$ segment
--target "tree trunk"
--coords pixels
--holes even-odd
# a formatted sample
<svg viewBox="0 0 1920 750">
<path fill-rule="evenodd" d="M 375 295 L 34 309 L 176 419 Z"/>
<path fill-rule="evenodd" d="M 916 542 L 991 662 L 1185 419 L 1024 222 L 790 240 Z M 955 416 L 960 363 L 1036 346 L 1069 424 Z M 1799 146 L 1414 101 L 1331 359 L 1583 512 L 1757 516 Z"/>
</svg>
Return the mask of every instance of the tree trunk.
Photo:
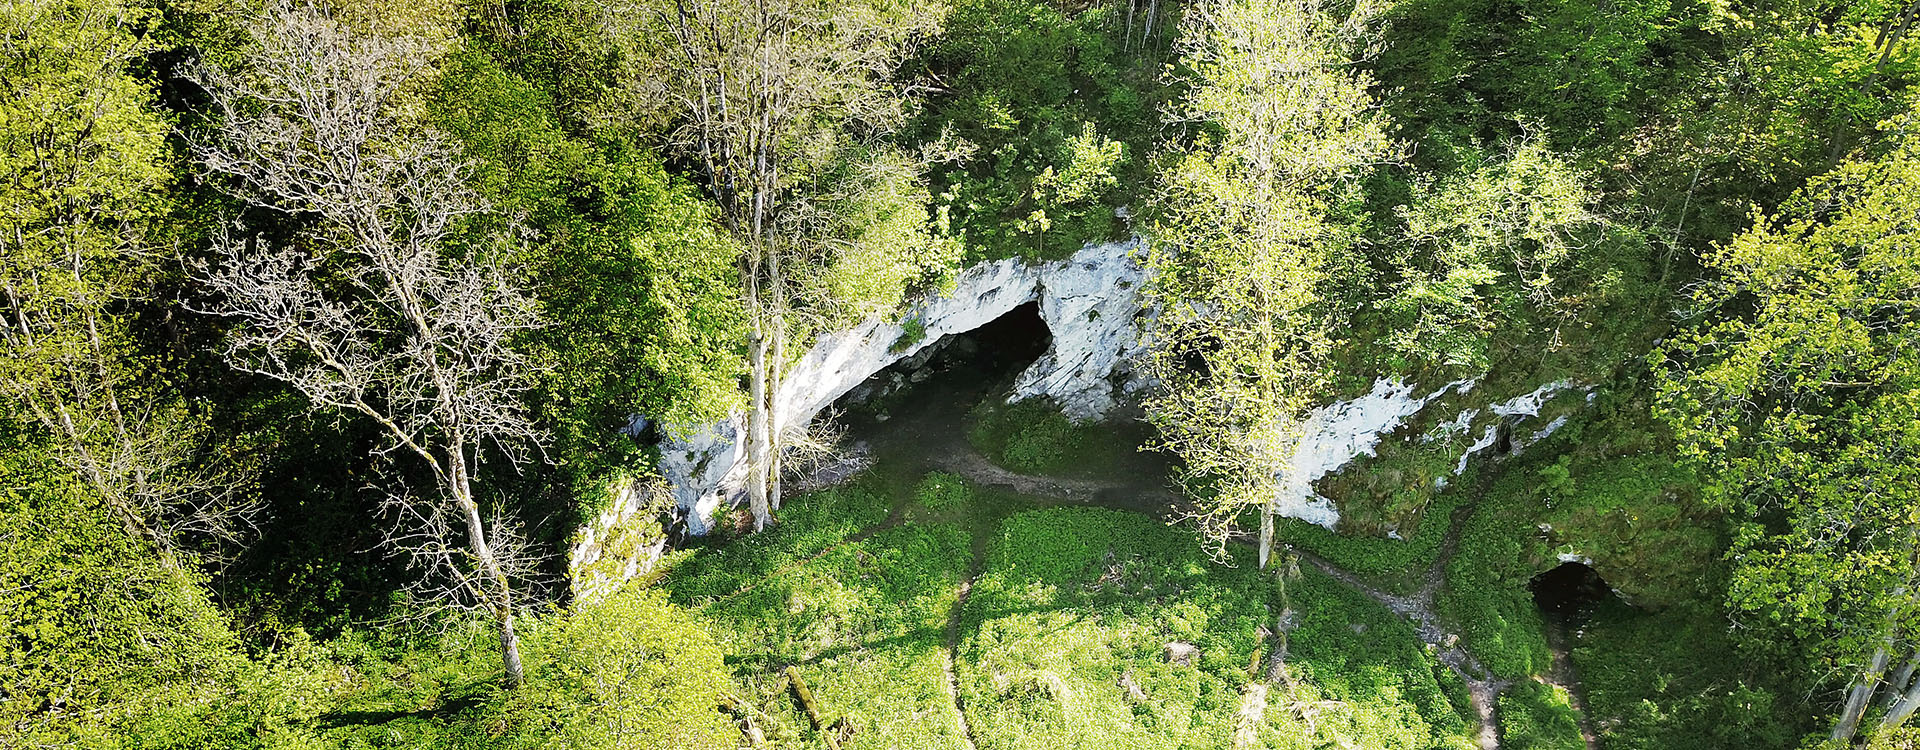
<svg viewBox="0 0 1920 750">
<path fill-rule="evenodd" d="M 1271 499 L 1261 507 L 1261 523 L 1259 536 L 1258 557 L 1258 564 L 1260 569 L 1265 569 L 1268 563 L 1273 543 L 1274 529 L 1274 521 L 1273 502 Z"/>
<path fill-rule="evenodd" d="M 510 584 L 488 540 L 480 510 L 472 495 L 463 446 L 456 445 L 449 455 L 454 497 L 465 517 L 470 547 L 481 565 L 483 575 L 492 590 L 485 594 L 496 623 L 502 656 L 505 684 L 511 688 L 518 688 L 524 682 L 524 672 L 515 629 Z"/>
<path fill-rule="evenodd" d="M 748 458 L 748 490 L 755 531 L 762 531 L 770 520 L 768 488 L 768 450 L 769 414 L 766 404 L 768 343 L 760 323 L 756 321 L 750 336 L 750 395 L 752 402 L 747 440 Z"/>
<path fill-rule="evenodd" d="M 767 433 L 770 426 L 766 400 L 768 388 L 767 367 L 768 342 L 766 336 L 766 309 L 762 302 L 759 287 L 759 266 L 760 248 L 754 248 L 753 255 L 741 263 L 742 282 L 747 294 L 747 305 L 751 319 L 749 344 L 750 402 L 746 441 L 748 467 L 747 488 L 755 532 L 763 531 L 770 520 L 769 499 L 767 493 Z"/>
<path fill-rule="evenodd" d="M 1906 691 L 1888 710 L 1881 721 L 1881 727 L 1886 730 L 1897 728 L 1903 724 L 1920 706 L 1920 682 L 1906 687 Z"/>
<path fill-rule="evenodd" d="M 1847 700 L 1831 733 L 1831 739 L 1844 742 L 1852 739 L 1865 712 L 1870 698 L 1880 685 L 1889 658 L 1887 646 L 1876 650 L 1867 668 L 1849 691 Z"/>
<path fill-rule="evenodd" d="M 1879 703 L 1879 707 L 1884 711 L 1889 710 L 1905 693 L 1916 670 L 1920 670 L 1920 653 L 1911 657 L 1902 667 L 1894 672 L 1886 681 L 1886 692 Z"/>
<path fill-rule="evenodd" d="M 770 360 L 768 367 L 767 408 L 769 422 L 768 475 L 768 495 L 771 508 L 776 511 L 781 507 L 782 495 L 782 457 L 786 439 L 788 426 L 781 421 L 779 404 L 785 358 L 786 325 L 784 315 L 785 300 L 780 282 L 776 280 L 774 317 L 770 326 L 772 338 Z"/>
</svg>

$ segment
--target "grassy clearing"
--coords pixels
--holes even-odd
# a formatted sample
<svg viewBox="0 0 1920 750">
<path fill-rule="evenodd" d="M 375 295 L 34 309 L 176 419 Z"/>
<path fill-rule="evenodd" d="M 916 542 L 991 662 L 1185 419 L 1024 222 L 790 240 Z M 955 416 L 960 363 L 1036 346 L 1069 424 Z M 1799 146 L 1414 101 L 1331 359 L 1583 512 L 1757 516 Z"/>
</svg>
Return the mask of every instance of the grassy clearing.
<svg viewBox="0 0 1920 750">
<path fill-rule="evenodd" d="M 893 506 L 893 494 L 882 476 L 867 475 L 854 482 L 791 500 L 777 515 L 774 526 L 767 533 L 746 535 L 734 540 L 717 539 L 674 569 L 667 589 L 675 602 L 697 607 L 740 590 L 778 571 L 811 557 L 853 535 L 885 520 Z"/>
<path fill-rule="evenodd" d="M 821 741 L 793 701 L 781 672 L 796 665 L 830 721 L 845 715 L 856 728 L 847 748 L 961 748 L 955 705 L 945 692 L 945 630 L 960 588 L 980 552 L 984 560 L 961 620 L 955 668 L 969 723 L 980 748 L 1228 748 L 1261 627 L 1275 627 L 1284 605 L 1278 578 L 1258 572 L 1238 549 L 1231 568 L 1208 559 L 1190 534 L 1137 514 L 1097 508 L 1056 507 L 938 473 L 912 479 L 881 470 L 854 485 L 793 500 L 774 531 L 697 554 L 663 583 L 673 599 L 696 605 L 715 629 L 742 698 L 761 712 L 759 723 L 774 748 L 816 747 Z M 1371 601 L 1310 570 L 1291 580 L 1291 674 L 1298 689 L 1275 686 L 1255 738 L 1264 746 L 1309 748 L 1342 742 L 1370 748 L 1466 748 L 1464 698 L 1452 697 L 1409 627 Z M 1195 644 L 1200 655 L 1191 667 L 1167 662 L 1162 646 L 1176 640 Z M 904 522 L 854 543 L 841 540 L 883 518 L 898 503 Z M 833 527 L 840 539 L 809 524 Z"/>
<path fill-rule="evenodd" d="M 882 521 L 894 502 L 885 479 L 871 475 L 851 485 L 796 498 L 783 511 L 777 529 L 704 552 L 668 578 L 665 585 L 676 599 L 700 604 L 727 655 L 743 699 L 763 714 L 758 722 L 774 747 L 815 747 L 821 741 L 789 694 L 783 669 L 795 665 L 830 722 L 845 716 L 856 729 L 846 748 L 960 748 L 955 710 L 943 687 L 944 630 L 971 556 L 969 532 L 954 524 L 925 520 L 887 528 L 855 543 L 845 539 Z"/>
<path fill-rule="evenodd" d="M 960 679 L 977 741 L 982 748 L 1227 747 L 1260 627 L 1277 623 L 1282 606 L 1276 579 L 1252 569 L 1252 560 L 1235 558 L 1236 567 L 1221 567 L 1205 557 L 1189 535 L 1138 515 L 1100 509 L 1056 508 L 1023 512 L 1004 521 L 964 615 L 968 635 L 960 649 Z M 1405 625 L 1384 610 L 1327 579 L 1310 573 L 1293 583 L 1292 670 L 1301 687 L 1296 694 L 1276 685 L 1258 739 L 1266 747 L 1315 747 L 1344 741 L 1371 748 L 1466 747 L 1465 722 L 1433 677 L 1432 666 Z M 1168 663 L 1162 649 L 1170 640 L 1193 643 L 1201 654 L 1191 667 Z"/>
</svg>

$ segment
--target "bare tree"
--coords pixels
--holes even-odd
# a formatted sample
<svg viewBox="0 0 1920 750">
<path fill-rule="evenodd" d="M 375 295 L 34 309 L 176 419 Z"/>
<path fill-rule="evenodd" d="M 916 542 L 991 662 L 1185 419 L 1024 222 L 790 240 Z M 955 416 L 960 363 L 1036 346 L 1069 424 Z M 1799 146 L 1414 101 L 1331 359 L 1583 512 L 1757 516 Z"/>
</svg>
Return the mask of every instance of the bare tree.
<svg viewBox="0 0 1920 750">
<path fill-rule="evenodd" d="M 805 427 L 779 424 L 777 402 L 796 292 L 806 287 L 793 278 L 815 238 L 782 233 L 781 228 L 810 224 L 782 219 L 804 196 L 802 173 L 828 159 L 850 131 L 884 131 L 902 119 L 902 99 L 881 85 L 903 58 L 908 40 L 932 27 L 933 5 L 902 9 L 875 4 L 816 0 L 660 0 L 654 3 L 611 6 L 604 17 L 612 38 L 629 45 L 634 100 L 662 110 L 641 115 L 670 122 L 669 147 L 698 161 L 730 234 L 741 244 L 740 277 L 749 317 L 750 406 L 747 443 L 749 500 L 757 529 L 763 529 L 779 502 L 780 458 L 785 436 Z"/>
<path fill-rule="evenodd" d="M 533 304 L 515 285 L 502 259 L 506 236 L 465 243 L 457 256 L 447 249 L 459 223 L 490 208 L 463 180 L 464 165 L 452 144 L 407 116 L 408 90 L 425 75 L 437 51 L 424 38 L 353 35 L 323 9 L 277 2 L 250 30 L 254 43 L 244 71 L 227 71 L 201 61 L 183 71 L 209 93 L 222 124 L 192 146 L 199 163 L 251 205 L 306 221 L 297 242 L 279 245 L 225 231 L 214 238 L 214 263 L 200 272 L 215 301 L 205 310 L 235 323 L 222 352 L 235 367 L 287 382 L 319 408 L 359 414 L 379 425 L 386 439 L 380 454 L 413 454 L 436 482 L 430 497 L 416 501 L 399 489 L 388 504 L 404 521 L 388 542 L 415 555 L 428 568 L 420 586 L 448 603 L 484 609 L 496 623 L 508 685 L 524 679 L 514 626 L 513 579 L 502 520 L 485 515 L 472 476 L 485 458 L 495 455 L 519 466 L 542 437 L 521 403 L 531 364 L 509 345 L 512 336 L 539 323 Z"/>
</svg>

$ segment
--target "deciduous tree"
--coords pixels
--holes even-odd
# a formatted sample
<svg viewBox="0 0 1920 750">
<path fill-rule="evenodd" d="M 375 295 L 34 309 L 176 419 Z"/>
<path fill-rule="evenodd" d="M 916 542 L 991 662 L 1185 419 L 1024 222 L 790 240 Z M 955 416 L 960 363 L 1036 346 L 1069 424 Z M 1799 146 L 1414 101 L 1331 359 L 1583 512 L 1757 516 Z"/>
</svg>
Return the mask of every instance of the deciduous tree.
<svg viewBox="0 0 1920 750">
<path fill-rule="evenodd" d="M 1392 155 L 1382 119 L 1367 91 L 1369 79 L 1351 65 L 1368 48 L 1371 5 L 1327 8 L 1315 0 L 1205 0 L 1188 7 L 1178 43 L 1190 88 L 1169 118 L 1191 123 L 1196 136 L 1178 147 L 1160 181 L 1152 223 L 1148 300 L 1160 310 L 1149 333 L 1153 348 L 1146 367 L 1166 388 L 1146 405 L 1165 448 L 1178 454 L 1206 489 L 1196 520 L 1213 543 L 1223 545 L 1245 508 L 1261 509 L 1260 560 L 1264 567 L 1272 540 L 1273 506 L 1281 491 L 1303 415 L 1326 382 L 1331 323 L 1319 298 L 1329 255 L 1351 239 L 1351 229 L 1333 215 L 1360 172 Z"/>
<path fill-rule="evenodd" d="M 128 69 L 154 48 L 146 38 L 151 12 L 114 0 L 8 3 L 0 12 L 0 172 L 10 176 L 0 187 L 0 395 L 53 438 L 56 458 L 88 483 L 131 534 L 151 542 L 171 565 L 183 540 L 199 537 L 232 542 L 251 525 L 255 507 L 239 492 L 234 473 L 205 457 L 201 430 L 192 409 L 167 389 L 158 363 L 139 354 L 128 328 L 129 309 L 151 297 L 160 254 L 145 240 L 152 221 L 165 210 L 164 191 L 171 182 L 165 122 L 151 107 L 152 90 Z"/>
<path fill-rule="evenodd" d="M 197 63 L 184 72 L 210 95 L 219 119 L 216 130 L 195 138 L 193 153 L 210 177 L 255 208 L 302 227 L 290 241 L 226 231 L 215 235 L 213 264 L 200 272 L 213 300 L 205 309 L 233 323 L 223 353 L 235 367 L 288 383 L 319 408 L 358 415 L 379 425 L 387 441 L 381 452 L 415 456 L 435 482 L 425 498 L 415 498 L 397 481 L 388 506 L 401 520 L 389 542 L 415 555 L 424 568 L 417 588 L 452 606 L 485 610 L 496 623 L 507 684 L 522 682 L 513 593 L 518 555 L 503 510 L 487 515 L 473 473 L 490 457 L 521 463 L 541 437 L 520 399 L 530 382 L 527 361 L 511 346 L 513 336 L 540 323 L 502 257 L 511 237 L 463 234 L 460 223 L 489 209 L 463 180 L 464 163 L 449 141 L 409 117 L 409 90 L 428 74 L 437 49 L 423 37 L 353 34 L 322 8 L 275 2 L 265 17 L 249 26 L 254 44 L 241 71 Z"/>
<path fill-rule="evenodd" d="M 742 247 L 740 281 L 749 315 L 750 408 L 747 434 L 748 492 L 756 529 L 764 527 L 779 502 L 779 458 L 786 433 L 805 426 L 780 424 L 778 396 L 793 310 L 812 299 L 818 308 L 827 289 L 809 282 L 847 246 L 834 247 L 835 224 L 859 223 L 858 213 L 817 213 L 823 189 L 845 163 L 887 164 L 858 157 L 874 137 L 901 123 L 903 99 L 883 84 L 902 60 L 909 42 L 932 27 L 936 8 L 882 3 L 805 0 L 676 0 L 656 4 L 615 7 L 606 14 L 614 36 L 631 47 L 633 100 L 653 108 L 639 119 L 666 122 L 668 148 L 695 160 L 728 229 Z M 866 185 L 892 185 L 884 169 Z"/>
<path fill-rule="evenodd" d="M 1920 703 L 1920 688 L 1909 683 L 1920 621 L 1920 429 L 1920 199 L 1920 139 L 1913 135 L 1911 115 L 1891 124 L 1889 154 L 1848 163 L 1815 180 L 1774 213 L 1758 213 L 1753 227 L 1704 259 L 1714 275 L 1697 291 L 1695 314 L 1710 315 L 1657 352 L 1661 411 L 1682 439 L 1682 454 L 1707 469 L 1706 495 L 1736 518 L 1728 606 L 1750 639 L 1816 674 L 1853 675 L 1831 737 L 1850 740 L 1876 694 L 1884 694 L 1885 725 L 1900 725 Z"/>
</svg>

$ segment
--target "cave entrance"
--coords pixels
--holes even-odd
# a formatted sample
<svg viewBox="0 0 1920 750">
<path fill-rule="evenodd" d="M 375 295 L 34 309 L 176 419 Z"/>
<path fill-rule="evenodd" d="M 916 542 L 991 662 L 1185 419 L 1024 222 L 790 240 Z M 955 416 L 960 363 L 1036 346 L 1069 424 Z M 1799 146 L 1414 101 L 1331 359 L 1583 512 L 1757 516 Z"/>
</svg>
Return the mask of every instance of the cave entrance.
<svg viewBox="0 0 1920 750">
<path fill-rule="evenodd" d="M 1537 605 L 1548 619 L 1555 622 L 1576 627 L 1582 625 L 1603 604 L 1618 598 L 1594 569 L 1580 561 L 1569 561 L 1536 576 L 1528 584 Z"/>
<path fill-rule="evenodd" d="M 898 363 L 914 369 L 931 368 L 937 372 L 964 370 L 988 383 L 1010 381 L 1040 358 L 1051 346 L 1051 332 L 1041 315 L 1039 302 L 1033 301 L 1022 304 L 984 325 L 972 330 L 946 336 L 909 360 L 922 360 L 917 368 L 910 362 Z"/>
<path fill-rule="evenodd" d="M 991 390 L 1003 389 L 1047 351 L 1053 339 L 1036 302 L 1024 303 L 978 328 L 945 336 L 910 356 L 880 371 L 849 393 L 838 406 L 844 410 L 889 413 L 903 407 L 930 402 L 935 405 L 972 404 Z"/>
</svg>

